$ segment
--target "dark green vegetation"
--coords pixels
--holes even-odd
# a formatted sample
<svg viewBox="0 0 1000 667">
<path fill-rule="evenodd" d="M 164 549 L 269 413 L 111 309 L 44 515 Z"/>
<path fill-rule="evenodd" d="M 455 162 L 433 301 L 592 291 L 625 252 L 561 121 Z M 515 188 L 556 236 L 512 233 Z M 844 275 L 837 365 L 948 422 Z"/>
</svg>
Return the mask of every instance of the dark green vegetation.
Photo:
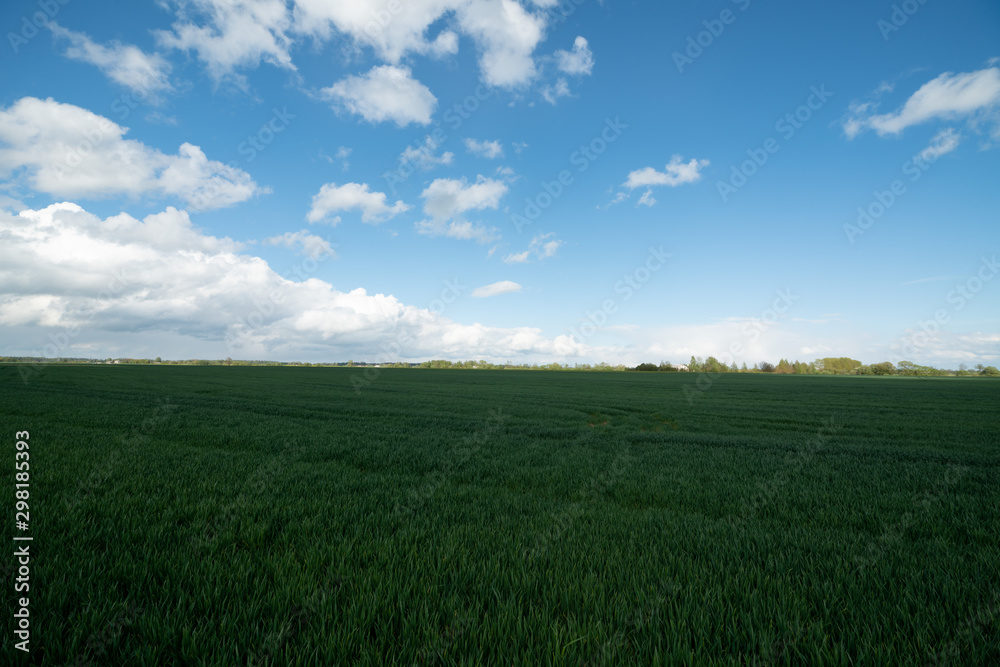
<svg viewBox="0 0 1000 667">
<path fill-rule="evenodd" d="M 694 378 L 684 373 L 533 373 L 382 370 L 359 395 L 351 387 L 358 369 L 89 366 L 52 366 L 24 385 L 13 366 L 0 367 L 0 414 L 6 457 L 3 487 L 9 510 L 3 526 L 6 627 L 1 664 L 297 665 L 366 664 L 999 664 L 997 614 L 1000 609 L 1000 381 L 723 374 L 690 404 L 681 389 Z M 15 652 L 11 638 L 14 433 L 31 432 L 32 654 Z"/>
</svg>

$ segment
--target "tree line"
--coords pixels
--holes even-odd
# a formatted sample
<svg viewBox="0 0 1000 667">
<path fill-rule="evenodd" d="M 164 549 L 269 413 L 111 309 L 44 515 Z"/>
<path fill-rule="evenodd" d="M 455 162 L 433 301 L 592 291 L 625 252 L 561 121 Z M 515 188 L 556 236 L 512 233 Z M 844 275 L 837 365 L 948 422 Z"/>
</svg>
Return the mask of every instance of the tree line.
<svg viewBox="0 0 1000 667">
<path fill-rule="evenodd" d="M 798 361 L 791 362 L 783 358 L 776 365 L 766 361 L 756 363 L 752 368 L 748 368 L 745 362 L 739 368 L 734 361 L 728 366 L 711 356 L 703 360 L 699 357 L 692 356 L 686 366 L 687 372 L 710 373 L 745 373 L 749 372 L 783 374 L 816 375 L 862 375 L 885 376 L 890 375 L 913 376 L 1000 376 L 1000 370 L 993 366 L 976 365 L 973 369 L 969 369 L 965 364 L 961 364 L 958 370 L 947 370 L 921 365 L 908 361 L 901 361 L 897 364 L 887 361 L 867 365 L 858 360 L 847 357 L 828 357 L 815 360 L 807 363 Z M 638 371 L 683 372 L 685 368 L 662 360 L 660 364 L 644 363 L 632 369 Z"/>
<path fill-rule="evenodd" d="M 536 364 L 493 363 L 485 360 L 454 361 L 439 359 L 420 362 L 403 362 L 379 363 L 350 360 L 346 362 L 286 362 L 259 360 L 209 359 L 174 360 L 130 358 L 96 360 L 88 358 L 48 358 L 0 356 L 0 363 L 28 363 L 39 364 L 62 363 L 78 364 L 171 365 L 337 367 L 360 367 L 488 370 L 612 371 L 722 373 L 764 373 L 809 375 L 942 376 L 977 376 L 1000 377 L 1000 371 L 996 367 L 979 364 L 970 369 L 962 363 L 957 370 L 945 370 L 904 361 L 894 364 L 888 361 L 867 365 L 858 360 L 845 357 L 827 357 L 810 362 L 790 361 L 783 358 L 776 364 L 765 361 L 758 362 L 749 368 L 745 362 L 739 367 L 734 362 L 728 366 L 712 356 L 704 358 L 692 356 L 686 365 L 672 364 L 663 360 L 659 364 L 643 363 L 633 367 L 622 364 L 562 364 L 558 363 Z"/>
</svg>

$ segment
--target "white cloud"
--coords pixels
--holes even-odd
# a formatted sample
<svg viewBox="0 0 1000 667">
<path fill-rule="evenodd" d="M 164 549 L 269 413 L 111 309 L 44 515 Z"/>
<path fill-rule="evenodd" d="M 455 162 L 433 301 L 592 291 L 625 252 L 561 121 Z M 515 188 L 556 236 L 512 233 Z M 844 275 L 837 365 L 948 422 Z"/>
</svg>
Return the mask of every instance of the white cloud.
<svg viewBox="0 0 1000 667">
<path fill-rule="evenodd" d="M 170 31 L 156 31 L 161 46 L 194 52 L 217 81 L 228 78 L 244 83 L 236 69 L 259 66 L 262 61 L 294 71 L 290 52 L 300 38 L 310 38 L 321 44 L 342 36 L 352 41 L 343 50 L 370 47 L 380 61 L 396 67 L 411 54 L 440 58 L 458 53 L 460 33 L 471 39 L 478 53 L 482 82 L 502 88 L 521 88 L 537 76 L 534 51 L 544 38 L 547 21 L 546 11 L 556 4 L 555 0 L 533 0 L 533 5 L 542 11 L 531 11 L 515 0 L 417 0 L 388 4 L 383 0 L 353 0 L 349 3 L 326 0 L 184 0 L 161 0 L 161 4 L 173 8 L 178 18 Z"/>
<path fill-rule="evenodd" d="M 432 218 L 416 223 L 416 227 L 419 233 L 487 243 L 498 239 L 495 229 L 462 219 L 462 215 L 469 211 L 498 208 L 499 201 L 508 189 L 506 183 L 478 175 L 476 183 L 470 185 L 466 179 L 436 179 L 420 195 L 425 200 L 424 211 Z"/>
<path fill-rule="evenodd" d="M 499 177 L 509 183 L 515 182 L 521 178 L 511 167 L 503 165 L 504 166 L 498 166 L 494 172 L 494 175 Z"/>
<path fill-rule="evenodd" d="M 184 142 L 176 155 L 167 155 L 138 141 L 123 138 L 128 129 L 85 109 L 73 105 L 25 97 L 6 109 L 0 109 L 0 177 L 10 177 L 17 172 L 34 190 L 62 197 L 96 198 L 117 195 L 137 195 L 177 196 L 196 210 L 220 208 L 244 201 L 266 190 L 260 188 L 245 171 L 208 159 L 199 147 Z"/>
<path fill-rule="evenodd" d="M 163 4 L 174 6 L 178 19 L 169 31 L 154 31 L 160 46 L 188 52 L 193 50 L 216 82 L 229 79 L 242 86 L 244 78 L 235 71 L 240 68 L 259 66 L 263 61 L 288 70 L 295 70 L 289 51 L 293 40 L 286 34 L 291 25 L 291 17 L 285 0 L 172 0 L 162 0 Z M 202 20 L 204 24 L 195 23 L 196 18 Z"/>
<path fill-rule="evenodd" d="M 148 54 L 133 45 L 125 45 L 115 41 L 106 46 L 95 43 L 85 33 L 72 31 L 62 27 L 53 21 L 46 24 L 55 37 L 69 41 L 69 45 L 65 53 L 67 57 L 97 66 L 110 79 L 154 103 L 160 101 L 160 94 L 172 90 L 169 78 L 171 67 L 168 61 L 159 54 Z"/>
<path fill-rule="evenodd" d="M 656 204 L 656 199 L 652 195 L 652 189 L 647 189 L 640 198 L 637 203 L 637 205 L 644 205 L 650 207 Z"/>
<path fill-rule="evenodd" d="M 452 218 L 470 210 L 497 209 L 500 198 L 508 191 L 505 183 L 478 175 L 476 183 L 469 185 L 466 179 L 436 179 L 422 192 L 421 197 L 425 199 L 424 211 L 435 218 Z"/>
<path fill-rule="evenodd" d="M 947 128 L 938 132 L 927 147 L 917 154 L 917 159 L 927 162 L 932 162 L 944 155 L 956 149 L 960 143 L 961 137 L 953 128 Z"/>
<path fill-rule="evenodd" d="M 937 119 L 952 120 L 963 117 L 973 117 L 977 114 L 987 114 L 996 123 L 995 115 L 1000 104 L 1000 70 L 995 66 L 972 72 L 956 74 L 949 72 L 944 73 L 920 87 L 899 109 L 891 113 L 875 115 L 874 111 L 879 105 L 875 102 L 853 103 L 847 118 L 843 122 L 843 128 L 849 139 L 866 129 L 874 129 L 879 136 L 899 134 L 909 127 Z M 880 87 L 878 94 L 885 91 Z"/>
<path fill-rule="evenodd" d="M 464 142 L 468 151 L 474 154 L 488 159 L 492 159 L 504 156 L 503 148 L 500 142 L 496 140 L 489 141 L 470 138 L 466 138 Z"/>
<path fill-rule="evenodd" d="M 701 177 L 700 170 L 709 165 L 709 160 L 692 159 L 684 164 L 680 155 L 674 155 L 666 166 L 663 172 L 658 171 L 652 167 L 648 167 L 630 172 L 624 186 L 631 190 L 640 187 L 665 185 L 672 187 L 688 183 L 697 182 Z"/>
<path fill-rule="evenodd" d="M 458 36 L 451 29 L 443 29 L 431 40 L 425 35 L 432 25 L 462 2 L 435 0 L 410 0 L 396 3 L 390 8 L 384 0 L 353 0 L 349 2 L 331 2 L 327 0 L 298 0 L 294 3 L 295 31 L 326 41 L 332 37 L 334 30 L 350 37 L 358 47 L 371 47 L 380 59 L 391 64 L 398 64 L 409 52 L 439 57 L 456 53 L 458 49 Z"/>
<path fill-rule="evenodd" d="M 335 154 L 335 158 L 341 162 L 341 166 L 343 171 L 349 170 L 350 166 L 349 158 L 353 149 L 349 147 L 339 146 Z"/>
<path fill-rule="evenodd" d="M 335 183 L 324 184 L 313 198 L 311 208 L 306 218 L 310 224 L 326 220 L 331 213 L 354 209 L 362 211 L 362 222 L 376 224 L 391 218 L 410 209 L 410 207 L 400 200 L 391 206 L 387 205 L 385 193 L 370 191 L 368 185 L 350 182 L 340 186 Z M 334 225 L 340 223 L 340 217 L 336 217 L 329 222 Z"/>
<path fill-rule="evenodd" d="M 571 95 L 568 84 L 565 78 L 559 78 L 554 86 L 546 86 L 542 88 L 541 93 L 544 99 L 551 104 L 555 105 L 559 98 Z"/>
<path fill-rule="evenodd" d="M 590 75 L 594 64 L 593 54 L 589 48 L 587 40 L 581 36 L 577 36 L 572 51 L 558 50 L 555 53 L 558 69 L 563 72 L 573 75 Z"/>
<path fill-rule="evenodd" d="M 503 260 L 506 263 L 526 263 L 533 257 L 540 260 L 554 256 L 559 247 L 564 246 L 564 242 L 555 238 L 555 232 L 548 233 L 535 236 L 530 243 L 529 248 L 521 253 L 511 254 L 507 255 Z"/>
<path fill-rule="evenodd" d="M 373 123 L 394 121 L 400 128 L 412 123 L 425 125 L 429 123 L 438 101 L 428 88 L 412 77 L 409 68 L 389 65 L 382 65 L 374 68 L 363 76 L 350 76 L 321 91 L 326 98 L 333 100 L 354 114 L 359 115 Z"/>
<path fill-rule="evenodd" d="M 277 275 L 262 258 L 241 253 L 233 241 L 207 236 L 192 227 L 185 212 L 170 209 L 139 221 L 123 213 L 103 220 L 70 202 L 13 215 L 0 210 L 0 327 L 7 353 L 89 356 L 119 349 L 122 356 L 324 360 L 375 359 L 395 342 L 401 344 L 400 359 L 450 358 L 523 359 L 553 360 L 591 353 L 591 349 L 565 335 L 549 337 L 533 327 L 502 328 L 455 322 L 434 311 L 404 304 L 392 295 L 370 294 L 361 288 L 341 292 L 314 275 L 304 274 L 297 281 Z"/>
<path fill-rule="evenodd" d="M 523 288 L 520 284 L 508 280 L 504 280 L 474 289 L 471 295 L 474 298 L 486 298 L 506 293 L 519 292 Z"/>
<path fill-rule="evenodd" d="M 430 236 L 441 236 L 458 240 L 469 240 L 484 244 L 496 241 L 500 238 L 495 227 L 487 227 L 483 224 L 464 220 L 433 219 L 433 218 L 416 222 L 415 227 L 418 233 Z"/>
<path fill-rule="evenodd" d="M 306 229 L 295 232 L 286 232 L 285 234 L 266 238 L 263 243 L 270 245 L 282 246 L 294 249 L 313 260 L 323 257 L 337 258 L 334 248 L 329 241 L 319 236 L 311 234 Z"/>
<path fill-rule="evenodd" d="M 439 155 L 434 155 L 439 145 L 432 135 L 427 135 L 423 144 L 415 146 L 409 146 L 401 153 L 399 160 L 402 165 L 412 165 L 423 170 L 427 170 L 440 165 L 447 165 L 452 163 L 454 155 L 450 152 L 446 151 Z"/>
<path fill-rule="evenodd" d="M 505 88 L 521 87 L 531 81 L 538 73 L 532 55 L 535 48 L 543 39 L 546 22 L 543 16 L 527 12 L 516 0 L 466 0 L 457 4 L 457 14 L 461 28 L 476 41 L 480 51 L 479 61 L 483 80 L 487 84 Z"/>
</svg>

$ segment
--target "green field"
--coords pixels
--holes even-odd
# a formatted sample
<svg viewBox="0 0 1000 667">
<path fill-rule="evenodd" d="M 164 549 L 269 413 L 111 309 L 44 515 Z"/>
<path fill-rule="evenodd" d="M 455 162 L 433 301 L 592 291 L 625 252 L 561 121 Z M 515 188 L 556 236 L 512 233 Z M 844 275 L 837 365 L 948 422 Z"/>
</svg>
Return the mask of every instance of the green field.
<svg viewBox="0 0 1000 667">
<path fill-rule="evenodd" d="M 13 546 L 15 431 L 30 431 L 31 654 L 14 650 L 15 562 L 9 545 L 2 560 L 7 631 L 0 663 L 65 665 L 642 664 L 1000 664 L 1000 380 L 723 375 L 690 403 L 681 388 L 696 379 L 689 374 L 383 370 L 358 394 L 350 381 L 362 369 L 51 366 L 25 386 L 14 366 L 0 367 L 0 419 L 6 441 L 4 542 Z"/>
</svg>

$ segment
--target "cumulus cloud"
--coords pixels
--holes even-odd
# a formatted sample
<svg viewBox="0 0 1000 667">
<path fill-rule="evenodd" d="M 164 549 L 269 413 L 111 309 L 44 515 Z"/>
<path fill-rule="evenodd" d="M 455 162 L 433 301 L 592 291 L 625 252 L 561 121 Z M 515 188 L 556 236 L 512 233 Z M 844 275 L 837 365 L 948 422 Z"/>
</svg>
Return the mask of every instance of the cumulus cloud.
<svg viewBox="0 0 1000 667">
<path fill-rule="evenodd" d="M 470 138 L 466 138 L 464 141 L 466 147 L 469 152 L 475 155 L 489 159 L 492 159 L 505 156 L 502 145 L 498 140 L 489 141 Z"/>
<path fill-rule="evenodd" d="M 867 129 L 872 129 L 880 136 L 901 134 L 907 128 L 936 119 L 952 120 L 966 117 L 976 123 L 984 119 L 992 124 L 996 133 L 998 110 L 1000 106 L 1000 68 L 989 67 L 981 70 L 958 74 L 946 72 L 926 83 L 910 96 L 900 108 L 890 113 L 876 114 L 878 102 L 872 101 L 852 104 L 842 125 L 846 136 L 851 139 Z M 880 95 L 887 90 L 882 86 L 875 94 Z"/>
<path fill-rule="evenodd" d="M 570 91 L 567 79 L 559 77 L 554 85 L 548 85 L 542 88 L 541 93 L 544 99 L 548 102 L 553 105 L 557 104 L 558 98 L 570 96 Z"/>
<path fill-rule="evenodd" d="M 506 293 L 519 292 L 523 287 L 519 284 L 508 280 L 500 281 L 474 289 L 470 295 L 474 298 L 486 298 Z"/>
<path fill-rule="evenodd" d="M 285 0 L 163 0 L 163 4 L 173 8 L 179 20 L 173 23 L 171 31 L 158 30 L 154 32 L 161 47 L 195 53 L 210 74 L 217 82 L 228 79 L 240 85 L 244 84 L 243 76 L 237 73 L 237 69 L 258 67 L 263 61 L 288 70 L 295 70 L 289 51 L 293 42 L 288 33 L 292 21 Z"/>
<path fill-rule="evenodd" d="M 519 253 L 507 255 L 503 260 L 506 263 L 526 263 L 530 261 L 532 257 L 539 260 L 548 258 L 554 256 L 559 247 L 564 246 L 564 242 L 556 238 L 554 232 L 547 233 L 535 236 L 530 243 L 529 248 Z"/>
<path fill-rule="evenodd" d="M 627 181 L 622 185 L 631 190 L 640 187 L 664 185 L 674 187 L 684 184 L 697 182 L 701 177 L 700 170 L 709 165 L 709 160 L 692 159 L 685 164 L 681 155 L 674 155 L 667 164 L 662 172 L 657 170 L 652 167 L 648 167 L 630 172 Z"/>
<path fill-rule="evenodd" d="M 264 239 L 265 244 L 290 248 L 314 260 L 324 257 L 336 258 L 334 247 L 329 241 L 319 236 L 311 234 L 306 230 L 294 231 Z"/>
<path fill-rule="evenodd" d="M 290 51 L 304 37 L 321 44 L 345 36 L 354 49 L 371 48 L 378 60 L 396 67 L 412 54 L 441 58 L 458 53 L 460 34 L 471 40 L 478 55 L 482 82 L 502 88 L 520 88 L 531 82 L 537 74 L 534 52 L 544 38 L 548 21 L 546 11 L 554 7 L 557 0 L 533 0 L 531 10 L 515 0 L 410 0 L 389 5 L 383 0 L 353 0 L 347 3 L 324 0 L 163 0 L 162 4 L 173 9 L 178 19 L 169 31 L 155 32 L 162 47 L 194 52 L 216 81 L 228 78 L 244 83 L 237 69 L 258 66 L 264 61 L 294 71 Z M 586 65 L 584 55 L 574 44 L 569 67 Z"/>
<path fill-rule="evenodd" d="M 391 206 L 387 204 L 387 198 L 385 193 L 369 190 L 369 185 L 350 182 L 340 186 L 335 183 L 324 184 L 313 198 L 311 207 L 306 219 L 311 223 L 326 221 L 330 214 L 340 211 L 356 209 L 361 211 L 363 222 L 373 224 L 382 222 L 410 209 L 410 207 L 400 200 Z M 335 226 L 341 221 L 338 216 L 328 221 Z"/>
<path fill-rule="evenodd" d="M 956 149 L 960 143 L 961 137 L 953 128 L 947 128 L 938 132 L 927 147 L 917 154 L 917 159 L 926 162 L 932 162 L 944 155 Z"/>
<path fill-rule="evenodd" d="M 245 171 L 209 159 L 198 146 L 187 143 L 181 145 L 176 155 L 167 155 L 136 140 L 123 139 L 128 129 L 83 108 L 46 99 L 25 97 L 0 112 L 0 177 L 23 177 L 32 189 L 58 196 L 96 198 L 117 195 L 134 195 L 177 196 L 193 209 L 202 210 L 226 207 L 267 191 L 259 187 Z"/>
<path fill-rule="evenodd" d="M 53 21 L 46 24 L 55 37 L 70 42 L 64 54 L 70 58 L 94 65 L 112 80 L 154 103 L 160 101 L 160 94 L 172 90 L 169 78 L 171 67 L 168 61 L 159 54 L 147 54 L 135 46 L 112 41 L 106 46 L 93 42 L 86 33 L 72 31 L 62 27 Z"/>
<path fill-rule="evenodd" d="M 497 209 L 500 198 L 507 192 L 507 186 L 502 182 L 479 175 L 475 183 L 470 185 L 466 179 L 436 179 L 420 194 L 425 201 L 424 211 L 435 218 L 451 218 L 470 210 Z"/>
<path fill-rule="evenodd" d="M 530 13 L 514 0 L 467 0 L 458 4 L 457 13 L 462 30 L 476 41 L 480 51 L 479 61 L 483 81 L 488 84 L 506 88 L 520 87 L 531 81 L 538 73 L 532 54 L 535 48 L 543 40 L 546 22 L 543 15 Z"/>
<path fill-rule="evenodd" d="M 566 335 L 549 337 L 533 327 L 502 328 L 455 322 L 434 311 L 405 304 L 392 295 L 370 294 L 362 287 L 342 292 L 315 275 L 319 262 L 303 261 L 292 279 L 278 276 L 262 258 L 243 254 L 233 241 L 209 236 L 193 228 L 185 212 L 170 208 L 140 221 L 124 214 L 102 219 L 70 202 L 13 215 L 0 211 L 0 322 L 9 352 L 53 356 L 90 356 L 91 351 L 123 350 L 124 356 L 167 356 L 171 349 L 149 349 L 150 341 L 184 350 L 187 356 L 334 360 L 375 358 L 394 343 L 401 345 L 400 358 L 539 358 L 546 360 L 584 355 L 591 349 Z"/>
<path fill-rule="evenodd" d="M 462 217 L 465 212 L 489 209 L 497 209 L 499 201 L 508 189 L 506 183 L 478 175 L 476 183 L 470 185 L 466 179 L 436 179 L 422 192 L 421 197 L 425 200 L 424 211 L 430 218 L 416 224 L 417 232 L 434 236 L 442 236 L 485 243 L 499 239 L 495 230 L 466 220 Z"/>
<path fill-rule="evenodd" d="M 423 143 L 415 146 L 407 146 L 399 157 L 400 165 L 412 165 L 423 170 L 431 169 L 437 166 L 451 164 L 454 156 L 451 152 L 446 151 L 439 155 L 434 154 L 440 143 L 431 135 L 427 135 Z"/>
<path fill-rule="evenodd" d="M 358 115 L 373 123 L 391 121 L 402 127 L 414 123 L 424 125 L 429 124 L 438 101 L 428 88 L 412 77 L 410 68 L 384 65 L 374 68 L 364 75 L 348 77 L 321 91 L 323 96 L 334 101 L 351 113 Z"/>
<path fill-rule="evenodd" d="M 589 48 L 587 40 L 581 36 L 577 36 L 575 40 L 572 51 L 560 50 L 556 50 L 555 55 L 558 69 L 563 72 L 573 75 L 590 75 L 594 64 L 593 54 Z"/>
</svg>

